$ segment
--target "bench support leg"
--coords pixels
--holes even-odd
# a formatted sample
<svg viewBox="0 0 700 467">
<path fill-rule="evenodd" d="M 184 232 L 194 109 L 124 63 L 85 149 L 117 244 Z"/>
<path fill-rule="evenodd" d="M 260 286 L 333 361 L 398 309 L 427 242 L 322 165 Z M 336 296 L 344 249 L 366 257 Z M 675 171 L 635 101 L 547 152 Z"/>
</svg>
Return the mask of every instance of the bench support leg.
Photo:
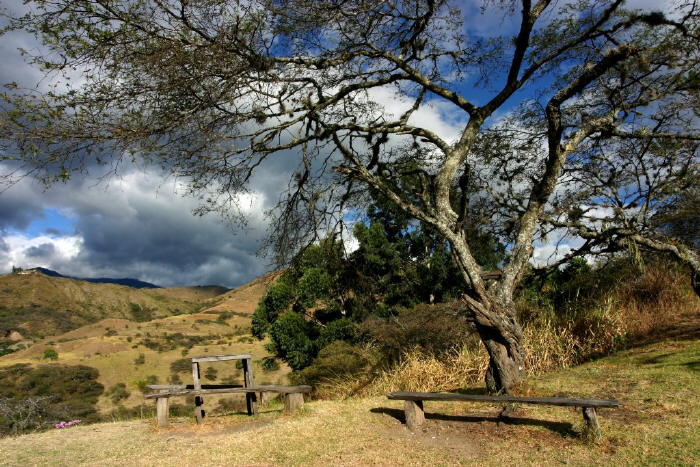
<svg viewBox="0 0 700 467">
<path fill-rule="evenodd" d="M 195 396 L 195 414 L 196 420 L 198 424 L 201 424 L 205 415 L 205 412 L 202 406 L 203 406 L 203 398 L 200 396 Z"/>
<path fill-rule="evenodd" d="M 242 360 L 244 375 L 244 387 L 250 387 L 254 386 L 253 368 L 252 359 L 248 358 Z M 253 393 L 246 393 L 246 404 L 249 417 L 257 413 L 257 403 L 256 393 L 252 392 Z"/>
<path fill-rule="evenodd" d="M 413 431 L 425 421 L 425 418 L 423 406 L 423 401 L 418 401 L 404 400 L 404 409 L 407 428 L 412 431 Z"/>
<path fill-rule="evenodd" d="M 583 416 L 586 423 L 586 435 L 590 437 L 598 437 L 600 433 L 600 429 L 595 408 L 591 407 L 583 407 L 582 410 Z"/>
<path fill-rule="evenodd" d="M 284 413 L 292 413 L 297 410 L 303 407 L 304 401 L 304 397 L 302 393 L 286 393 L 284 396 Z"/>
<path fill-rule="evenodd" d="M 159 427 L 165 427 L 169 425 L 168 416 L 168 411 L 169 399 L 166 397 L 161 397 L 156 399 L 156 408 L 157 422 Z"/>
</svg>

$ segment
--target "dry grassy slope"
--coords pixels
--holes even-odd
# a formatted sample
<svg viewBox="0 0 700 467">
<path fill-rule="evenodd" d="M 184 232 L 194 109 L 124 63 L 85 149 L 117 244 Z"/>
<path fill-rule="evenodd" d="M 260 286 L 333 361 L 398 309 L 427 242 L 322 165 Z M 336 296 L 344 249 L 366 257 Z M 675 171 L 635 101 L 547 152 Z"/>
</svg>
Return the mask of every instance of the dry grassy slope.
<svg viewBox="0 0 700 467">
<path fill-rule="evenodd" d="M 93 283 L 74 279 L 51 277 L 38 273 L 24 275 L 10 274 L 0 275 L 0 331 L 6 332 L 12 329 L 18 329 L 21 333 L 47 336 L 67 331 L 92 322 L 107 318 L 132 318 L 131 311 L 132 303 L 153 311 L 154 317 L 162 317 L 180 313 L 187 313 L 198 310 L 206 300 L 213 298 L 228 290 L 222 287 L 190 287 L 151 289 L 140 289 L 105 283 Z"/>
<path fill-rule="evenodd" d="M 275 271 L 264 275 L 247 284 L 225 293 L 210 300 L 204 312 L 223 312 L 227 311 L 252 315 L 260 299 L 265 293 L 270 284 L 276 280 L 281 275 L 283 271 Z"/>
<path fill-rule="evenodd" d="M 24 350 L 0 357 L 0 366 L 8 366 L 16 363 L 45 364 L 50 362 L 41 359 L 46 348 L 54 348 L 59 356 L 57 363 L 72 365 L 80 364 L 97 368 L 100 373 L 99 380 L 107 389 L 122 381 L 132 395 L 122 403 L 129 408 L 145 402 L 136 384 L 154 374 L 160 383 L 166 383 L 171 375 L 170 363 L 183 357 L 184 346 L 161 351 L 143 346 L 145 340 L 167 343 L 166 336 L 179 333 L 204 339 L 186 352 L 187 357 L 200 355 L 250 353 L 254 356 L 254 373 L 257 384 L 283 384 L 287 382 L 286 376 L 290 370 L 286 365 L 275 371 L 265 372 L 260 365 L 260 361 L 269 354 L 264 348 L 264 344 L 250 336 L 250 317 L 258 301 L 264 294 L 268 286 L 278 275 L 269 274 L 218 297 L 210 298 L 215 291 L 202 288 L 181 288 L 144 290 L 146 298 L 149 292 L 184 298 L 199 297 L 209 299 L 199 307 L 204 308 L 201 312 L 164 317 L 150 321 L 139 323 L 121 318 L 107 318 L 66 332 L 41 339 Z M 216 383 L 220 383 L 223 379 L 232 378 L 241 383 L 242 372 L 229 362 L 211 364 L 218 372 Z M 106 395 L 100 399 L 99 407 L 105 414 L 115 407 Z M 238 312 L 222 321 L 218 319 L 220 314 L 226 311 Z M 183 373 L 179 375 L 184 383 L 191 383 L 191 375 Z M 208 409 L 215 407 L 217 401 L 210 398 L 206 401 Z M 142 353 L 146 363 L 136 365 L 135 361 Z M 89 284 L 103 287 L 110 284 Z M 46 280 L 32 282 L 47 284 Z"/>
<path fill-rule="evenodd" d="M 0 439 L 0 463 L 7 465 L 196 465 L 200 466 L 241 465 L 301 465 L 305 466 L 352 465 L 412 466 L 461 465 L 489 466 L 524 465 L 628 466 L 633 465 L 698 465 L 700 459 L 700 381 L 697 377 L 700 359 L 700 341 L 689 340 L 662 342 L 622 352 L 598 361 L 530 379 L 528 388 L 535 394 L 618 398 L 622 404 L 620 408 L 599 411 L 603 437 L 592 445 L 578 436 L 582 423 L 580 411 L 563 407 L 521 406 L 506 420 L 497 418 L 501 407 L 474 403 L 426 403 L 427 421 L 423 429 L 412 434 L 402 423 L 402 402 L 379 397 L 307 403 L 301 413 L 287 416 L 280 414 L 280 406 L 263 408 L 262 413 L 252 418 L 240 415 L 207 418 L 202 426 L 194 424 L 192 418 L 174 419 L 171 428 L 157 428 L 152 418 L 75 427 L 22 436 Z"/>
</svg>

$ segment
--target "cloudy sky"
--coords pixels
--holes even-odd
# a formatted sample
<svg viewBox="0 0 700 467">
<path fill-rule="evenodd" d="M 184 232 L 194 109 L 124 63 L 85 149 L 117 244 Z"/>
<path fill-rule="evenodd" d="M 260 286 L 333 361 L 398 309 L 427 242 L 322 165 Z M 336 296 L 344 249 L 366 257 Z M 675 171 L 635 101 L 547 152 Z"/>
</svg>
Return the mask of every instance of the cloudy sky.
<svg viewBox="0 0 700 467">
<path fill-rule="evenodd" d="M 118 175 L 98 183 L 99 172 L 46 188 L 30 178 L 25 178 L 18 183 L 0 192 L 0 273 L 10 272 L 12 265 L 26 268 L 40 266 L 78 277 L 133 277 L 163 286 L 217 284 L 236 287 L 270 270 L 269 260 L 256 255 L 265 236 L 267 225 L 263 213 L 279 195 L 279 188 L 285 186 L 292 166 L 279 165 L 265 168 L 252 183 L 253 195 L 241 204 L 250 216 L 246 229 L 229 225 L 214 215 L 199 217 L 191 215 L 197 201 L 184 195 L 183 186 L 150 167 L 122 166 Z M 42 88 L 41 74 L 25 65 L 17 48 L 32 49 L 35 45 L 30 38 L 16 33 L 0 39 L 0 83 L 13 82 Z M 467 24 L 483 35 L 514 28 L 512 22 L 500 15 L 481 16 L 477 2 L 471 2 Z M 458 130 L 445 109 L 427 107 L 415 118 L 448 139 Z M 390 91 L 379 90 L 372 96 L 395 112 L 401 111 L 401 99 Z M 535 258 L 546 258 L 553 250 L 553 245 L 539 245 Z M 18 2 L 4 2 L 5 7 L 17 8 Z M 8 168 L 0 165 L 0 174 Z"/>
</svg>

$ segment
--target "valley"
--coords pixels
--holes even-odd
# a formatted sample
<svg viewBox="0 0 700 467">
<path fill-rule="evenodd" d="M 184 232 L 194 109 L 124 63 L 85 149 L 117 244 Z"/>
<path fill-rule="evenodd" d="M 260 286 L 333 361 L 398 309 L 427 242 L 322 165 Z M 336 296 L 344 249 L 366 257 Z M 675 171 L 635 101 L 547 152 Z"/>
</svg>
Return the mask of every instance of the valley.
<svg viewBox="0 0 700 467">
<path fill-rule="evenodd" d="M 139 289 L 113 284 L 93 283 L 35 273 L 26 275 L 11 274 L 0 276 L 0 327 L 6 335 L 2 345 L 15 351 L 0 357 L 0 370 L 17 364 L 42 365 L 84 365 L 99 370 L 98 381 L 105 389 L 97 404 L 98 411 L 104 416 L 139 407 L 144 403 L 142 392 L 146 384 L 188 383 L 192 380 L 188 367 L 181 362 L 179 370 L 172 367 L 174 363 L 199 355 L 253 353 L 256 382 L 262 384 L 284 384 L 289 370 L 285 365 L 276 365 L 270 369 L 262 366 L 262 359 L 269 356 L 262 342 L 250 335 L 251 317 L 258 301 L 277 274 L 268 274 L 233 290 L 217 287 L 191 287 Z M 239 383 L 243 373 L 231 365 L 213 364 L 203 380 L 209 383 Z M 125 390 L 115 397 L 112 389 L 122 384 Z M 54 360 L 46 357 L 46 350 L 53 350 L 58 357 Z M 212 399 L 210 409 L 218 402 Z"/>
</svg>

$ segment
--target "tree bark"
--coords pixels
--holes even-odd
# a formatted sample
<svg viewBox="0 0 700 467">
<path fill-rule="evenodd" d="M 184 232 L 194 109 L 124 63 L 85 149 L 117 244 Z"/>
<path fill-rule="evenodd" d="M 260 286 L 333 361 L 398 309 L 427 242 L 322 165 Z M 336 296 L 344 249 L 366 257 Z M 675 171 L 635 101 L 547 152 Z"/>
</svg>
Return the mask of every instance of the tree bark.
<svg viewBox="0 0 700 467">
<path fill-rule="evenodd" d="M 515 309 L 511 306 L 485 306 L 477 308 L 468 305 L 476 328 L 489 356 L 489 365 L 485 377 L 486 391 L 491 394 L 509 394 L 514 385 L 522 381 L 524 372 L 524 354 L 522 330 L 515 315 Z"/>
<path fill-rule="evenodd" d="M 487 332 L 493 338 L 487 338 L 480 332 L 481 338 L 486 348 L 489 355 L 489 366 L 486 373 L 485 378 L 486 389 L 489 394 L 509 394 L 513 386 L 522 380 L 523 376 L 522 353 L 522 343 L 518 341 L 513 342 L 509 342 L 503 339 L 503 336 L 498 335 L 498 330 L 492 329 Z"/>
</svg>

